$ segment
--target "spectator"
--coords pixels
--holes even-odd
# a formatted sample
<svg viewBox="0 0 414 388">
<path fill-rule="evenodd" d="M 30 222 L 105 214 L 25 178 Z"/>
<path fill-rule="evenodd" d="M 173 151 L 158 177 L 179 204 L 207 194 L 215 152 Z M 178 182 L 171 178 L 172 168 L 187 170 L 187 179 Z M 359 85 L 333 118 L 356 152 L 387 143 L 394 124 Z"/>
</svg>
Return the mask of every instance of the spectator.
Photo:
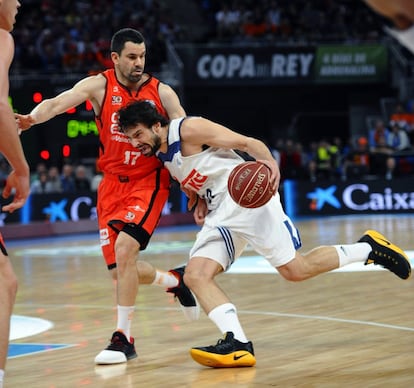
<svg viewBox="0 0 414 388">
<path fill-rule="evenodd" d="M 383 120 L 376 120 L 374 128 L 369 129 L 369 145 L 370 149 L 372 149 L 376 148 L 379 143 L 379 142 L 384 136 L 386 140 L 387 139 L 389 134 L 389 130 L 385 125 Z"/>
<path fill-rule="evenodd" d="M 391 131 L 387 138 L 387 145 L 394 151 L 402 151 L 411 148 L 410 140 L 407 133 L 400 122 L 393 121 L 390 123 Z"/>
<path fill-rule="evenodd" d="M 360 178 L 370 173 L 370 161 L 371 155 L 370 155 L 368 139 L 362 136 L 358 138 L 355 148 L 349 152 L 344 162 L 343 166 L 342 179 L 345 180 L 349 178 Z"/>
<path fill-rule="evenodd" d="M 62 192 L 62 188 L 59 171 L 57 167 L 55 166 L 51 166 L 48 171 L 48 183 L 50 188 L 50 192 L 58 193 Z"/>
<path fill-rule="evenodd" d="M 285 146 L 280 155 L 280 169 L 282 172 L 282 179 L 298 179 L 303 176 L 302 165 L 302 161 L 301 154 L 297 150 L 293 141 L 289 139 L 285 141 Z"/>
<path fill-rule="evenodd" d="M 34 194 L 48 193 L 49 192 L 48 181 L 48 175 L 46 171 L 41 171 L 38 176 L 32 183 L 30 189 L 31 193 Z"/>
<path fill-rule="evenodd" d="M 412 112 L 408 112 L 404 107 L 403 103 L 398 103 L 395 108 L 393 113 L 390 115 L 390 119 L 391 123 L 395 122 L 400 125 L 400 127 L 406 130 L 413 130 L 414 128 L 414 115 Z"/>
<path fill-rule="evenodd" d="M 396 166 L 396 162 L 394 157 L 392 156 L 393 150 L 387 143 L 385 136 L 380 136 L 377 141 L 377 146 L 371 149 L 371 173 L 379 177 L 386 178 L 387 180 L 391 179 L 394 175 Z"/>
<path fill-rule="evenodd" d="M 62 191 L 65 192 L 75 192 L 75 184 L 73 174 L 73 167 L 70 163 L 65 163 L 62 169 L 61 180 Z"/>
<path fill-rule="evenodd" d="M 31 182 L 32 182 L 39 179 L 39 175 L 43 172 L 47 172 L 47 167 L 45 163 L 44 162 L 40 162 L 38 163 L 37 164 L 35 170 L 36 171 L 31 174 Z"/>
<path fill-rule="evenodd" d="M 223 2 L 220 9 L 216 12 L 215 16 L 217 36 L 219 39 L 223 39 L 227 38 L 232 37 L 236 34 L 238 30 L 239 20 L 239 15 L 231 9 L 229 5 Z"/>
<path fill-rule="evenodd" d="M 247 21 L 241 27 L 244 35 L 249 38 L 254 39 L 259 38 L 263 38 L 268 30 L 268 26 L 266 22 L 266 16 L 263 12 L 260 6 L 256 6 L 252 14 L 248 15 Z"/>
<path fill-rule="evenodd" d="M 84 165 L 78 165 L 75 170 L 75 179 L 74 177 L 75 187 L 76 191 L 91 191 L 91 184 L 89 179 L 87 175 L 87 171 Z"/>
</svg>

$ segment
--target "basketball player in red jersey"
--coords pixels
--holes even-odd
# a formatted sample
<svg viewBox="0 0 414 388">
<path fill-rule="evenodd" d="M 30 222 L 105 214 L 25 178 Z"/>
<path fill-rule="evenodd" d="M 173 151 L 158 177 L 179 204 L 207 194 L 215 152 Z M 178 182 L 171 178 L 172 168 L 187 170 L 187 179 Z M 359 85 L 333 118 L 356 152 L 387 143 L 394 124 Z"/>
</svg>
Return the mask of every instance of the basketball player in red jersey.
<svg viewBox="0 0 414 388">
<path fill-rule="evenodd" d="M 144 39 L 140 32 L 127 28 L 114 33 L 111 43 L 111 57 L 115 68 L 81 80 L 70 89 L 51 99 L 45 100 L 34 108 L 29 115 L 15 115 L 20 129 L 25 130 L 36 124 L 44 122 L 88 100 L 92 103 L 99 132 L 100 141 L 98 167 L 105 173 L 98 189 L 97 211 L 100 234 L 100 243 L 107 266 L 117 283 L 118 323 L 109 346 L 97 355 L 94 361 L 98 364 L 122 363 L 137 356 L 134 345 L 134 340 L 130 335 L 131 322 L 139 284 L 156 284 L 164 287 L 178 298 L 188 319 L 198 319 L 199 308 L 192 294 L 182 281 L 184 269 L 180 268 L 166 272 L 156 270 L 148 263 L 136 260 L 140 251 L 145 249 L 157 225 L 169 194 L 169 174 L 156 157 L 147 158 L 131 145 L 128 138 L 119 130 L 117 120 L 119 109 L 134 100 L 144 99 L 151 101 L 161 114 L 171 119 L 186 115 L 177 95 L 172 88 L 144 72 L 146 48 Z"/>
</svg>

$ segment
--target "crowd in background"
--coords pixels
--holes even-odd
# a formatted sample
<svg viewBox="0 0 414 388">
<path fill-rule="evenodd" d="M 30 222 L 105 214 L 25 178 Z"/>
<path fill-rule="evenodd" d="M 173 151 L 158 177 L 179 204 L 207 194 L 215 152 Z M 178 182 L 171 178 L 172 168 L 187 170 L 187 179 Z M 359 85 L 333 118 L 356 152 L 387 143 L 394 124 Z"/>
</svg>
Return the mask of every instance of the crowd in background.
<svg viewBox="0 0 414 388">
<path fill-rule="evenodd" d="M 175 3 L 158 0 L 126 0 L 122 1 L 100 0 L 87 1 L 83 0 L 26 0 L 18 15 L 18 22 L 13 33 L 16 44 L 16 53 L 12 73 L 42 72 L 46 73 L 61 72 L 69 72 L 94 73 L 113 66 L 109 54 L 110 38 L 114 32 L 123 27 L 131 27 L 139 30 L 145 35 L 149 54 L 147 70 L 155 72 L 160 70 L 166 62 L 166 42 L 227 42 L 243 44 L 250 44 L 254 42 L 271 42 L 277 44 L 303 44 L 327 42 L 352 43 L 378 41 L 383 32 L 381 19 L 373 14 L 361 0 L 316 0 L 312 1 L 298 0 L 294 1 L 286 0 L 243 0 L 223 1 L 211 0 L 193 1 L 203 21 L 199 33 L 173 15 L 180 15 L 180 12 L 172 12 Z"/>
<path fill-rule="evenodd" d="M 279 161 L 282 179 L 305 179 L 313 182 L 330 180 L 373 179 L 377 178 L 390 180 L 398 176 L 414 176 L 414 113 L 412 109 L 407 109 L 403 103 L 399 102 L 390 116 L 385 122 L 381 117 L 377 119 L 370 128 L 364 128 L 359 136 L 345 140 L 337 136 L 329 139 L 324 138 L 306 145 L 289 139 L 277 139 L 269 144 L 275 158 Z"/>
<path fill-rule="evenodd" d="M 166 60 L 165 41 L 177 39 L 180 33 L 179 27 L 172 18 L 168 8 L 162 7 L 160 2 L 152 0 L 126 0 L 122 1 L 100 0 L 87 1 L 83 0 L 63 0 L 59 1 L 47 0 L 26 0 L 20 10 L 17 23 L 13 33 L 16 45 L 16 50 L 12 73 L 41 72 L 45 73 L 68 72 L 90 73 L 97 72 L 112 66 L 109 49 L 111 36 L 120 28 L 131 27 L 141 31 L 146 38 L 147 47 L 151 53 L 147 65 L 147 70 L 158 71 Z"/>
<path fill-rule="evenodd" d="M 377 41 L 383 36 L 383 20 L 372 13 L 361 0 L 318 0 L 312 1 L 298 0 L 293 2 L 289 0 L 237 0 L 229 1 L 207 0 L 193 0 L 203 19 L 203 35 L 195 35 L 172 14 L 171 3 L 155 0 L 126 0 L 121 2 L 106 0 L 60 0 L 26 0 L 21 8 L 13 35 L 16 43 L 16 52 L 12 70 L 15 74 L 68 72 L 93 73 L 113 66 L 109 54 L 110 38 L 119 28 L 130 27 L 140 30 L 145 36 L 149 54 L 147 58 L 147 70 L 151 72 L 160 70 L 166 60 L 166 42 L 229 42 L 233 44 L 250 44 L 254 42 L 266 42 L 274 44 L 350 43 Z M 400 174 L 411 172 L 411 166 L 404 165 L 405 160 L 395 156 L 396 151 L 411 149 L 411 136 L 414 131 L 414 116 L 400 103 L 387 122 L 378 120 L 374 128 L 366 128 L 366 133 L 356 139 L 343 139 L 335 137 L 306 144 L 288 139 L 278 139 L 269 143 L 276 158 L 280 163 L 283 179 L 304 179 L 312 181 L 340 179 L 345 180 L 359 176 L 377 176 L 389 179 Z M 59 168 L 40 163 L 32 181 L 32 192 L 64 192 L 88 189 L 95 190 L 101 176 L 86 169 L 83 165 L 75 166 L 68 162 Z M 4 179 L 8 170 L 7 162 L 0 160 L 0 179 Z"/>
<path fill-rule="evenodd" d="M 80 164 L 74 165 L 69 161 L 65 161 L 60 169 L 57 165 L 49 165 L 45 162 L 40 162 L 36 165 L 34 170 L 31 175 L 31 183 L 30 190 L 32 194 L 55 193 L 69 193 L 97 191 L 98 186 L 102 178 L 102 174 L 91 167 Z M 0 180 L 3 185 L 9 173 L 9 165 L 1 155 L 0 157 Z"/>
<path fill-rule="evenodd" d="M 278 44 L 284 44 L 301 43 L 305 44 L 318 43 L 355 43 L 371 41 L 378 41 L 383 32 L 382 30 L 383 22 L 378 15 L 374 16 L 372 12 L 362 1 L 354 0 L 316 0 L 312 1 L 302 0 L 267 0 L 263 1 L 245 0 L 222 1 L 216 0 L 202 0 L 198 2 L 203 10 L 204 19 L 209 26 L 209 33 L 206 38 L 210 41 L 230 42 L 241 44 L 255 42 L 270 42 Z"/>
</svg>

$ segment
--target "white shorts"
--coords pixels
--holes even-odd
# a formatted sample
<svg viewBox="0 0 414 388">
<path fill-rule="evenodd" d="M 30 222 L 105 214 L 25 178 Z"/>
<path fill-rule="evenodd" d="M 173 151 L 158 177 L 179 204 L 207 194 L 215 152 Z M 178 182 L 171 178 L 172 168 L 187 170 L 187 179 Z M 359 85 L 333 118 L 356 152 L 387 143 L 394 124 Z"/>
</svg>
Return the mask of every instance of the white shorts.
<svg viewBox="0 0 414 388">
<path fill-rule="evenodd" d="M 299 233 L 289 218 L 284 212 L 278 193 L 264 206 L 254 209 L 247 209 L 239 207 L 227 193 L 219 207 L 208 214 L 202 227 L 190 252 L 190 257 L 205 257 L 213 260 L 220 264 L 224 270 L 228 270 L 233 262 L 241 255 L 248 243 L 256 252 L 266 258 L 273 267 L 283 266 L 294 258 L 296 250 L 302 246 Z"/>
</svg>

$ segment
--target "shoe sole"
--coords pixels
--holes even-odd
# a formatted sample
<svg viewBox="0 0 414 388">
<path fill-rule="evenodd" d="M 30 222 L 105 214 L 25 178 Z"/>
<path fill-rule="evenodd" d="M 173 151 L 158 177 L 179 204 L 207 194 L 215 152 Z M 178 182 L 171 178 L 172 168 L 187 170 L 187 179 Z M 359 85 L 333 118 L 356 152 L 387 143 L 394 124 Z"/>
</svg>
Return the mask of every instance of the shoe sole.
<svg viewBox="0 0 414 388">
<path fill-rule="evenodd" d="M 114 365 L 126 363 L 127 361 L 132 359 L 137 358 L 137 353 L 127 356 L 124 353 L 120 352 L 111 351 L 111 352 L 118 353 L 122 353 L 125 357 L 126 358 L 121 358 L 111 359 L 109 354 L 105 355 L 98 355 L 94 360 L 96 365 Z"/>
<path fill-rule="evenodd" d="M 374 241 L 374 242 L 387 250 L 393 252 L 388 256 L 387 261 L 391 261 L 393 265 L 393 269 L 388 268 L 383 265 L 380 258 L 377 263 L 374 259 L 368 258 L 365 263 L 366 265 L 371 264 L 379 264 L 394 273 L 400 278 L 405 280 L 409 278 L 411 274 L 411 266 L 408 257 L 404 251 L 400 248 L 392 243 L 380 233 L 374 230 L 367 230 L 364 235 L 359 241 L 366 242 Z M 401 260 L 396 261 L 396 260 L 391 258 L 398 254 Z M 394 268 L 397 272 L 393 271 Z"/>
<path fill-rule="evenodd" d="M 206 352 L 202 350 L 194 348 L 190 350 L 190 354 L 193 359 L 200 364 L 206 366 L 216 368 L 248 367 L 252 367 L 256 364 L 256 360 L 254 356 L 250 353 L 246 351 L 239 351 L 224 355 Z"/>
</svg>

